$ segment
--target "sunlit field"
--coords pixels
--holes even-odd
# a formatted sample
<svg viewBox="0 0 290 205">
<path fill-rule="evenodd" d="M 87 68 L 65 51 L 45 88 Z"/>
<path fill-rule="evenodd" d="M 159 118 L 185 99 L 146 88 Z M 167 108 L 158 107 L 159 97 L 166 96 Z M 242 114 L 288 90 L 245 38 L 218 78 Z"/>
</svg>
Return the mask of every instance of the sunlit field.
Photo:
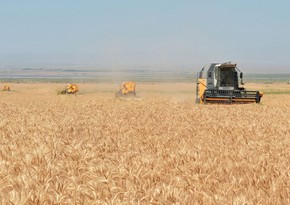
<svg viewBox="0 0 290 205">
<path fill-rule="evenodd" d="M 233 204 L 237 205 L 248 204 L 290 204 L 290 84 L 249 84 L 245 86 L 250 90 L 259 90 L 265 93 L 260 104 L 220 105 L 195 105 L 195 83 L 148 83 L 136 84 L 137 98 L 115 98 L 114 94 L 119 88 L 117 84 L 79 84 L 80 92 L 76 95 L 57 95 L 57 91 L 64 88 L 65 84 L 49 83 L 38 84 L 12 83 L 10 92 L 0 92 L 0 204 Z"/>
</svg>

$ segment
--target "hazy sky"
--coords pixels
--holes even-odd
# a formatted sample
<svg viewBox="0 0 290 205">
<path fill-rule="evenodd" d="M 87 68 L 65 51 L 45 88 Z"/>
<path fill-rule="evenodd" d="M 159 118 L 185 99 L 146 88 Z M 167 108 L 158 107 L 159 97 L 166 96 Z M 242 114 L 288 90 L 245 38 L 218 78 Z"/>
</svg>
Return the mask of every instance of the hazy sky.
<svg viewBox="0 0 290 205">
<path fill-rule="evenodd" d="M 69 67 L 73 66 L 116 69 L 121 68 L 150 68 L 165 69 L 198 68 L 212 62 L 221 62 L 230 61 L 238 63 L 244 70 L 257 71 L 265 71 L 290 72 L 290 1 L 284 0 L 269 1 L 265 0 L 187 0 L 114 0 L 46 0 L 0 0 L 0 68 L 27 67 Z"/>
</svg>

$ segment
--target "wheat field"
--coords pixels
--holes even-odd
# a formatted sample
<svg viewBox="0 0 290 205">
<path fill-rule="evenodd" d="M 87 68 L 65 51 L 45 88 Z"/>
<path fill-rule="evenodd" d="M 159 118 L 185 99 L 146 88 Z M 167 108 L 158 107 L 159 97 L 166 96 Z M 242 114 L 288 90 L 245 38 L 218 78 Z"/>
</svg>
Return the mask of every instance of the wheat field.
<svg viewBox="0 0 290 205">
<path fill-rule="evenodd" d="M 290 204 L 290 84 L 248 84 L 247 89 L 258 89 L 266 93 L 260 104 L 226 105 L 198 105 L 194 103 L 195 95 L 195 85 L 191 83 L 149 83 L 137 84 L 137 98 L 115 98 L 113 93 L 119 89 L 117 84 L 80 84 L 80 91 L 78 95 L 57 95 L 57 90 L 63 88 L 63 84 L 41 83 L 10 84 L 12 92 L 0 92 L 0 204 L 232 204 L 236 205 L 277 204 Z"/>
</svg>

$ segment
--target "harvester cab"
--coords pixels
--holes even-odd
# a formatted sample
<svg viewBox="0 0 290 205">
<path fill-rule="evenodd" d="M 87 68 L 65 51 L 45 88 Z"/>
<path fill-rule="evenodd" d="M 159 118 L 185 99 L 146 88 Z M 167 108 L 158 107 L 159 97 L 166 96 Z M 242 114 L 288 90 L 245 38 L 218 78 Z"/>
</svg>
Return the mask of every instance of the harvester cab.
<svg viewBox="0 0 290 205">
<path fill-rule="evenodd" d="M 124 82 L 121 84 L 120 85 L 120 90 L 117 92 L 116 92 L 115 96 L 118 97 L 135 97 L 136 95 L 135 89 L 136 87 L 136 83 L 132 81 L 127 81 L 129 82 Z"/>
<path fill-rule="evenodd" d="M 198 73 L 197 78 L 196 103 L 202 103 L 252 103 L 254 102 L 259 103 L 264 93 L 257 91 L 250 91 L 246 90 L 243 86 L 244 85 L 243 78 L 243 73 L 237 68 L 237 64 L 233 64 L 230 62 L 225 63 L 212 63 L 209 67 L 205 67 Z M 238 81 L 240 76 L 240 82 Z M 238 85 L 241 84 L 241 86 Z"/>
</svg>

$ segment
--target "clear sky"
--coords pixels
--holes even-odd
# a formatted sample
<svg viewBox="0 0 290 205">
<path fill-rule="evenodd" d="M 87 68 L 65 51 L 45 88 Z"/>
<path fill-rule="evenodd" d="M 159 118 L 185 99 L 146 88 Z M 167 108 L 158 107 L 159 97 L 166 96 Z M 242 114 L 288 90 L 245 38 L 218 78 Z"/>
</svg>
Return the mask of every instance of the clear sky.
<svg viewBox="0 0 290 205">
<path fill-rule="evenodd" d="M 0 0 L 0 68 L 37 67 L 83 67 L 119 69 L 127 68 L 134 69 L 150 68 L 155 69 L 179 69 L 186 68 L 195 70 L 209 63 L 230 61 L 238 63 L 243 70 L 255 72 L 269 71 L 290 73 L 290 1 L 284 0 L 180 0 L 48 0 Z"/>
</svg>

